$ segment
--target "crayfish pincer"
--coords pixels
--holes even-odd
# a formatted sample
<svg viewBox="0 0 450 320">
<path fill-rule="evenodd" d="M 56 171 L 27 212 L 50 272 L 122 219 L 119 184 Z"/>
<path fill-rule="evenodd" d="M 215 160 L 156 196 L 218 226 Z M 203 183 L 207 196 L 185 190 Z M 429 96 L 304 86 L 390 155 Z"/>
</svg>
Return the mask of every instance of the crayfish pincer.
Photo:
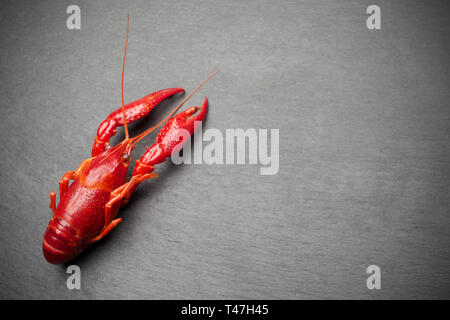
<svg viewBox="0 0 450 320">
<path fill-rule="evenodd" d="M 83 249 L 107 235 L 111 230 L 121 222 L 122 218 L 116 218 L 119 208 L 128 202 L 136 187 L 145 180 L 157 177 L 154 166 L 166 160 L 171 154 L 175 147 L 179 146 L 180 137 L 188 131 L 191 136 L 195 130 L 194 122 L 203 120 L 208 110 L 208 101 L 206 97 L 201 107 L 192 107 L 181 113 L 174 115 L 179 108 L 205 83 L 218 71 L 212 74 L 206 79 L 168 115 L 165 119 L 155 126 L 130 139 L 127 124 L 135 121 L 148 115 L 151 110 L 163 100 L 180 92 L 185 92 L 180 88 L 174 88 L 157 91 L 132 103 L 125 105 L 123 95 L 123 84 L 127 42 L 126 40 L 123 68 L 122 73 L 122 107 L 111 113 L 99 126 L 92 149 L 92 157 L 83 161 L 76 170 L 65 173 L 59 182 L 60 203 L 56 207 L 56 194 L 53 190 L 50 194 L 50 205 L 53 215 L 44 234 L 43 243 L 43 253 L 47 261 L 54 264 L 66 263 L 81 253 Z M 165 124 L 157 136 L 155 142 L 136 163 L 131 178 L 127 181 L 127 173 L 131 158 L 131 154 L 136 144 L 163 123 Z M 125 132 L 125 140 L 110 148 L 109 140 L 116 132 L 118 126 L 124 126 Z M 129 23 L 127 19 L 127 40 L 128 38 Z"/>
</svg>

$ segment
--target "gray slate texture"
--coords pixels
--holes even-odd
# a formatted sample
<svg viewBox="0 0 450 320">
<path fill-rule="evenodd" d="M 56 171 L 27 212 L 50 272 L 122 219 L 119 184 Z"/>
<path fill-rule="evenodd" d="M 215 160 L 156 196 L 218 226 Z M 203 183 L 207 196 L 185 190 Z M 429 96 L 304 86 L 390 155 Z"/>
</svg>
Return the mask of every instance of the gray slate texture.
<svg viewBox="0 0 450 320">
<path fill-rule="evenodd" d="M 0 108 L 1 112 L 0 211 L 0 298 L 27 299 L 182 299 L 186 298 L 205 299 L 387 299 L 450 298 L 450 201 L 449 8 L 447 1 L 258 1 L 117 1 L 63 1 L 2 1 L 0 13 Z M 131 17 L 125 80 L 125 99 L 128 103 L 158 89 L 181 86 L 189 91 L 217 67 L 222 71 L 192 98 L 187 106 L 199 105 L 207 95 L 211 107 L 203 128 L 280 129 L 280 170 L 276 176 L 260 176 L 258 165 L 174 165 L 170 161 L 158 167 L 159 178 L 142 184 L 129 204 L 119 212 L 124 221 L 111 234 L 72 262 L 82 269 L 82 290 L 67 290 L 66 266 L 49 265 L 42 256 L 42 237 L 49 220 L 49 191 L 57 188 L 60 177 L 89 156 L 98 124 L 121 103 L 120 82 L 127 12 Z M 148 118 L 130 126 L 135 135 L 163 118 L 182 97 L 175 97 L 156 108 Z M 366 8 L 373 3 L 381 6 L 382 30 L 366 29 Z M 81 30 L 66 29 L 66 7 L 72 3 L 81 6 Z M 381 266 L 381 290 L 366 289 L 366 268 L 373 264 Z M 135 159 L 146 150 L 144 143 L 135 148 Z M 150 146 L 154 134 L 144 140 Z M 124 137 L 121 129 L 114 142 Z"/>
</svg>

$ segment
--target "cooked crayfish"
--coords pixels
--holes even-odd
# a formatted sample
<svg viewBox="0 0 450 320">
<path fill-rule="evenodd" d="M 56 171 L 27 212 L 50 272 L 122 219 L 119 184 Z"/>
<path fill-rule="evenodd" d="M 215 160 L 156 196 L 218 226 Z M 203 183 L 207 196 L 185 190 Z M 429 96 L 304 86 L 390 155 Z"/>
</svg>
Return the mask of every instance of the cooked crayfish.
<svg viewBox="0 0 450 320">
<path fill-rule="evenodd" d="M 122 74 L 122 107 L 111 113 L 99 126 L 92 149 L 92 157 L 83 161 L 76 170 L 65 173 L 59 182 L 60 202 L 56 207 L 56 194 L 53 190 L 50 194 L 50 205 L 53 215 L 44 234 L 43 243 L 43 253 L 47 261 L 55 264 L 66 263 L 79 254 L 83 249 L 107 235 L 111 230 L 121 222 L 123 218 L 116 218 L 119 208 L 128 202 L 136 187 L 146 179 L 157 177 L 154 166 L 166 160 L 185 141 L 181 138 L 187 131 L 191 136 L 195 130 L 195 122 L 203 120 L 208 110 L 208 101 L 206 97 L 201 107 L 192 107 L 174 116 L 177 110 L 205 83 L 218 71 L 210 75 L 163 120 L 157 125 L 132 138 L 129 137 L 128 124 L 148 115 L 151 110 L 163 100 L 180 92 L 185 92 L 180 88 L 173 88 L 158 91 L 125 106 L 123 92 L 123 84 L 129 25 L 127 18 L 127 29 Z M 131 153 L 137 143 L 164 122 L 166 123 L 158 134 L 155 142 L 136 163 L 131 179 L 126 183 L 128 169 L 131 158 Z M 108 141 L 116 132 L 118 126 L 124 126 L 125 140 L 111 148 Z M 70 180 L 74 181 L 69 185 Z"/>
</svg>

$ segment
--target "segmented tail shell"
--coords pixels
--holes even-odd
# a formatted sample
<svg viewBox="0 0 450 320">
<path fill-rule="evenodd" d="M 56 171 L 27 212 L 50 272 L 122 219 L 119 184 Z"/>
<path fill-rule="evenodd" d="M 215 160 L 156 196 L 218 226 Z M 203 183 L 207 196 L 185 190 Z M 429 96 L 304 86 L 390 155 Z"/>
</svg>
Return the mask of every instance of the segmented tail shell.
<svg viewBox="0 0 450 320">
<path fill-rule="evenodd" d="M 43 237 L 43 252 L 44 256 L 49 263 L 56 264 L 66 263 L 72 259 L 81 252 L 82 248 L 81 238 L 76 230 L 66 221 L 55 217 L 50 222 Z"/>
</svg>

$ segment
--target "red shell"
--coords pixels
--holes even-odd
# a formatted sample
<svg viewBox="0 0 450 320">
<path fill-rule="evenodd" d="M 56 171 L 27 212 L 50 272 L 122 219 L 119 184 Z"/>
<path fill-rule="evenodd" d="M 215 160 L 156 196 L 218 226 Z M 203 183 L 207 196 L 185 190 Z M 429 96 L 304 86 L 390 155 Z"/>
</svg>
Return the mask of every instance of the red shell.
<svg viewBox="0 0 450 320">
<path fill-rule="evenodd" d="M 69 187 L 62 197 L 53 218 L 51 219 L 44 235 L 43 244 L 43 253 L 48 262 L 56 264 L 68 262 L 80 253 L 88 244 L 91 239 L 99 234 L 105 224 L 105 205 L 110 199 L 111 192 L 125 182 L 128 168 L 128 161 L 122 157 L 128 144 L 125 143 L 114 148 L 107 150 L 94 159 L 87 169 Z M 118 212 L 114 212 L 112 220 Z"/>
</svg>

